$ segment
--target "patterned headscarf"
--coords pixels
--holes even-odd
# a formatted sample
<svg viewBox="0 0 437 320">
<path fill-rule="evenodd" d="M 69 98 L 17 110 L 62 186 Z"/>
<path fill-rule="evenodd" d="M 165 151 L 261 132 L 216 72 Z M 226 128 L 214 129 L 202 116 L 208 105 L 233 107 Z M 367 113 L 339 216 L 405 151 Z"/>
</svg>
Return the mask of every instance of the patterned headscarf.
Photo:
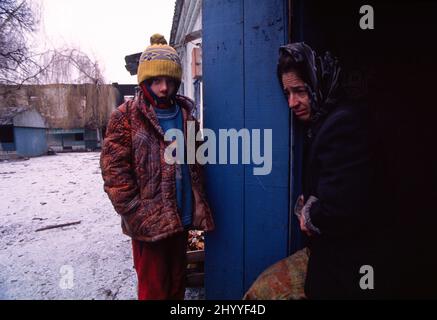
<svg viewBox="0 0 437 320">
<path fill-rule="evenodd" d="M 314 51 L 307 45 L 303 42 L 297 42 L 281 46 L 279 50 L 279 55 L 287 55 L 291 56 L 296 65 L 304 73 L 303 76 L 311 101 L 311 119 L 314 123 L 329 112 L 330 106 L 334 104 L 337 100 L 339 84 L 339 75 L 341 69 L 338 64 L 338 59 L 334 57 L 327 51 L 323 57 L 316 55 Z"/>
</svg>

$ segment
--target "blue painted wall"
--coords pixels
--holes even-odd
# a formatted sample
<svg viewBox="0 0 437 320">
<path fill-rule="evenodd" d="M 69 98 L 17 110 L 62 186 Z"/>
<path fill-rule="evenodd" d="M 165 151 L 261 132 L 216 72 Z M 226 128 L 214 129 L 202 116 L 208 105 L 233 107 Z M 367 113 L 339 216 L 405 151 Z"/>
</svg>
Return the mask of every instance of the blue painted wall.
<svg viewBox="0 0 437 320">
<path fill-rule="evenodd" d="M 272 172 L 265 176 L 253 176 L 253 165 L 208 165 L 206 170 L 208 195 L 213 209 L 216 223 L 216 230 L 208 235 L 206 240 L 205 285 L 207 299 L 240 299 L 256 278 L 265 268 L 288 255 L 290 251 L 289 241 L 290 175 L 290 114 L 276 76 L 276 65 L 279 46 L 287 42 L 287 1 L 279 0 L 241 0 L 229 1 L 203 0 L 203 59 L 205 127 L 214 130 L 218 136 L 218 129 L 273 129 L 273 161 Z"/>
<path fill-rule="evenodd" d="M 46 128 L 32 128 L 18 127 L 14 127 L 15 144 L 16 148 L 17 154 L 24 156 L 39 156 L 45 154 L 47 151 L 47 147 Z"/>
</svg>

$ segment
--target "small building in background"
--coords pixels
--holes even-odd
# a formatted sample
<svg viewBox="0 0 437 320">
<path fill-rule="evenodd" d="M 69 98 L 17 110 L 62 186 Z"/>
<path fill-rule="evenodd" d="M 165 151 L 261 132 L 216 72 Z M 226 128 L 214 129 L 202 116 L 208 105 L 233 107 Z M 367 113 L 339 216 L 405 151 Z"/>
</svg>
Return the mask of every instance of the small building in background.
<svg viewBox="0 0 437 320">
<path fill-rule="evenodd" d="M 0 117 L 0 152 L 2 157 L 6 157 L 23 156 L 27 157 L 38 156 L 45 154 L 48 148 L 46 131 L 47 127 L 45 120 L 37 110 L 33 109 L 27 109 L 18 107 L 7 113 L 3 113 Z"/>
<path fill-rule="evenodd" d="M 0 86 L 0 152 L 5 159 L 13 154 L 20 156 L 38 156 L 46 153 L 49 148 L 56 152 L 81 151 L 92 151 L 100 148 L 109 118 L 113 110 L 117 107 L 121 93 L 114 85 L 74 84 L 54 84 L 48 85 Z"/>
</svg>

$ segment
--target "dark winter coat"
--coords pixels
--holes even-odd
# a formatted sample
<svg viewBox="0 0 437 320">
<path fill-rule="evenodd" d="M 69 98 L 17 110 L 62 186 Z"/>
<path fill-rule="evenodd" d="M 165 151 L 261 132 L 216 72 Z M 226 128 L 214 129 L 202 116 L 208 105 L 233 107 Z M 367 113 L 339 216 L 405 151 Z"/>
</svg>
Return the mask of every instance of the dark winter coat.
<svg viewBox="0 0 437 320">
<path fill-rule="evenodd" d="M 360 279 L 364 276 L 360 272 L 361 266 L 370 265 L 376 269 L 375 226 L 379 223 L 373 203 L 372 185 L 373 181 L 373 160 L 369 139 L 369 120 L 366 108 L 357 104 L 344 103 L 331 108 L 325 117 L 313 123 L 310 131 L 303 187 L 305 200 L 312 196 L 318 199 L 311 207 L 309 213 L 312 224 L 321 232 L 309 238 L 310 257 L 306 282 L 306 293 L 309 298 L 354 298 L 371 297 L 374 292 L 360 288 Z"/>
</svg>

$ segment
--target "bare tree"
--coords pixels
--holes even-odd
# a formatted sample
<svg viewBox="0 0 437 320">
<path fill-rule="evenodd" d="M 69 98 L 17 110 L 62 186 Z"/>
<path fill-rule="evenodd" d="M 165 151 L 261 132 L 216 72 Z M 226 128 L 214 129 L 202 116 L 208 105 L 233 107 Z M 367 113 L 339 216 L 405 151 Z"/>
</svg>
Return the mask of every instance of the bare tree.
<svg viewBox="0 0 437 320">
<path fill-rule="evenodd" d="M 46 66 L 40 64 L 38 55 L 32 53 L 29 47 L 28 36 L 35 31 L 39 23 L 39 10 L 35 4 L 31 5 L 28 0 L 0 0 L 0 83 L 9 84 L 21 84 L 37 76 Z"/>
<path fill-rule="evenodd" d="M 45 66 L 38 76 L 38 83 L 58 83 L 81 84 L 88 83 L 98 85 L 105 83 L 98 61 L 92 59 L 88 55 L 76 48 L 66 48 L 62 49 L 52 50 L 47 52 L 42 55 L 41 64 Z"/>
<path fill-rule="evenodd" d="M 60 83 L 81 84 L 85 83 L 102 84 L 104 81 L 100 67 L 97 61 L 93 60 L 89 56 L 78 49 L 74 48 L 67 48 L 51 50 L 43 53 L 34 53 L 29 46 L 29 36 L 36 31 L 40 21 L 39 17 L 41 10 L 35 3 L 28 0 L 0 0 L 0 84 L 37 84 Z"/>
</svg>

